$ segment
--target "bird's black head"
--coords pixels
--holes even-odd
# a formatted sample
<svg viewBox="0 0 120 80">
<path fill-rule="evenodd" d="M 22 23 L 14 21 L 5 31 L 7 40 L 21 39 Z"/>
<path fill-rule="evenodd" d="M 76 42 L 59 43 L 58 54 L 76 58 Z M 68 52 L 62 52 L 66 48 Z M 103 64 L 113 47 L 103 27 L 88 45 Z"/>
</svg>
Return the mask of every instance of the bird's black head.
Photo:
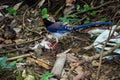
<svg viewBox="0 0 120 80">
<path fill-rule="evenodd" d="M 47 27 L 53 24 L 54 22 L 51 21 L 46 18 L 42 19 L 41 19 L 38 21 L 45 23 L 43 24 Z"/>
</svg>

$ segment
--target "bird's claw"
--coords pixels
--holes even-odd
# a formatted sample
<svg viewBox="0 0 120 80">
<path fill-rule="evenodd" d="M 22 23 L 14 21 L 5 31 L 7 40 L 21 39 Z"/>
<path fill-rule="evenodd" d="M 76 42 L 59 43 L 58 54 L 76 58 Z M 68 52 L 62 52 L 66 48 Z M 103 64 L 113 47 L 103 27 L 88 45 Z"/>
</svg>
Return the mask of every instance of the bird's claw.
<svg viewBox="0 0 120 80">
<path fill-rule="evenodd" d="M 53 46 L 50 46 L 50 49 L 55 49 L 55 48 L 54 44 Z"/>
<path fill-rule="evenodd" d="M 55 49 L 55 46 L 51 44 L 46 44 L 48 45 L 50 49 Z"/>
<path fill-rule="evenodd" d="M 54 45 L 49 44 L 47 45 L 51 48 L 49 49 L 55 49 L 55 48 L 58 43 L 57 41 Z"/>
</svg>

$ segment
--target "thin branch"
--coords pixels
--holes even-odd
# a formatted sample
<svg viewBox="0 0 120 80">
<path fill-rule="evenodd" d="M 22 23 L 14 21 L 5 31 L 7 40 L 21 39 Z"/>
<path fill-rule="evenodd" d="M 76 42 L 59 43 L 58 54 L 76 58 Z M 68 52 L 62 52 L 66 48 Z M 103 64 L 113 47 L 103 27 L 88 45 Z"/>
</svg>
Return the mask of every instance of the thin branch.
<svg viewBox="0 0 120 80">
<path fill-rule="evenodd" d="M 120 3 L 119 1 L 111 1 L 107 2 L 96 7 L 94 7 L 87 11 L 88 12 L 89 11 L 95 10 L 108 5 L 113 3 L 117 3 L 116 2 Z M 83 12 L 81 13 L 82 12 L 78 12 L 74 14 L 78 15 L 76 14 L 83 14 L 87 12 Z"/>
<path fill-rule="evenodd" d="M 100 79 L 99 78 L 100 71 L 101 67 L 102 59 L 104 51 L 104 49 L 108 42 L 110 38 L 114 33 L 118 26 L 118 23 L 117 26 L 114 30 L 113 32 L 111 27 L 111 29 L 109 33 L 109 35 L 104 45 L 103 46 L 102 51 L 101 49 L 100 55 L 99 64 L 97 73 L 96 78 L 96 80 Z M 120 19 L 118 22 L 119 24 Z"/>
<path fill-rule="evenodd" d="M 14 60 L 19 58 L 23 58 L 33 55 L 35 53 L 28 53 L 30 54 L 26 54 L 22 55 L 9 58 L 8 57 L 8 61 Z"/>
<path fill-rule="evenodd" d="M 0 49 L 1 48 L 12 46 L 17 46 L 30 43 L 37 41 L 43 38 L 44 37 L 40 37 L 40 38 L 29 41 L 23 42 L 25 43 L 21 43 L 15 44 L 16 43 L 12 44 L 4 45 L 0 45 Z"/>
</svg>

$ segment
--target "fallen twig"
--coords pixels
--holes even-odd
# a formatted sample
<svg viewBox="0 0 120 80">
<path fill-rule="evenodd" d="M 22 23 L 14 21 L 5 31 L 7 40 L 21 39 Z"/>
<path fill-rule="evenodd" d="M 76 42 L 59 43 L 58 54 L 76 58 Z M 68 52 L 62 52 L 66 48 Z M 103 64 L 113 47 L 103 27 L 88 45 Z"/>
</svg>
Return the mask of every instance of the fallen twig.
<svg viewBox="0 0 120 80">
<path fill-rule="evenodd" d="M 40 38 L 29 41 L 27 41 L 23 43 L 15 44 L 14 42 L 14 44 L 2 45 L 0 47 L 1 48 L 12 46 L 17 46 L 25 44 L 31 43 L 35 41 L 37 41 L 43 38 L 44 37 L 40 37 Z"/>
<path fill-rule="evenodd" d="M 43 5 L 46 0 L 41 0 L 38 4 L 39 9 L 42 5 Z"/>
<path fill-rule="evenodd" d="M 17 51 L 23 50 L 27 51 L 31 49 L 29 48 L 19 48 L 15 49 L 9 50 L 1 52 L 0 53 L 0 54 L 7 53 L 9 53 Z"/>
<path fill-rule="evenodd" d="M 99 58 L 101 54 L 97 54 L 95 55 L 90 57 L 86 56 L 80 56 L 83 58 L 87 61 L 92 61 Z M 111 53 L 116 49 L 120 47 L 120 43 L 118 43 L 118 44 L 109 50 L 103 53 L 103 57 L 107 55 L 113 54 Z"/>
<path fill-rule="evenodd" d="M 66 52 L 67 53 L 72 49 L 69 49 L 65 51 L 64 52 L 57 55 L 57 59 L 51 72 L 52 74 L 59 78 L 60 78 L 64 65 L 66 60 L 66 54 L 67 56 Z"/>
<path fill-rule="evenodd" d="M 27 60 L 29 60 L 36 63 L 40 66 L 44 67 L 46 69 L 50 69 L 50 66 L 42 61 L 40 60 L 36 60 L 32 58 L 28 57 L 27 56 Z"/>
<path fill-rule="evenodd" d="M 13 60 L 20 58 L 24 58 L 32 55 L 35 53 L 28 53 L 30 54 L 26 54 L 22 55 L 9 58 L 8 57 L 8 61 Z"/>
</svg>

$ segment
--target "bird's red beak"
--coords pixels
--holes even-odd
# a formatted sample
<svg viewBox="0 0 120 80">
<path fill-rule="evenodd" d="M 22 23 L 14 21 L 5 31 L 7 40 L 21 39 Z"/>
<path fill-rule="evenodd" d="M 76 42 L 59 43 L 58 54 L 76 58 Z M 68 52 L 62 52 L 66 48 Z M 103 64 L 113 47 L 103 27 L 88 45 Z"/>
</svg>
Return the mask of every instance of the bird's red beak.
<svg viewBox="0 0 120 80">
<path fill-rule="evenodd" d="M 44 22 L 43 19 L 40 19 L 39 22 Z"/>
</svg>

